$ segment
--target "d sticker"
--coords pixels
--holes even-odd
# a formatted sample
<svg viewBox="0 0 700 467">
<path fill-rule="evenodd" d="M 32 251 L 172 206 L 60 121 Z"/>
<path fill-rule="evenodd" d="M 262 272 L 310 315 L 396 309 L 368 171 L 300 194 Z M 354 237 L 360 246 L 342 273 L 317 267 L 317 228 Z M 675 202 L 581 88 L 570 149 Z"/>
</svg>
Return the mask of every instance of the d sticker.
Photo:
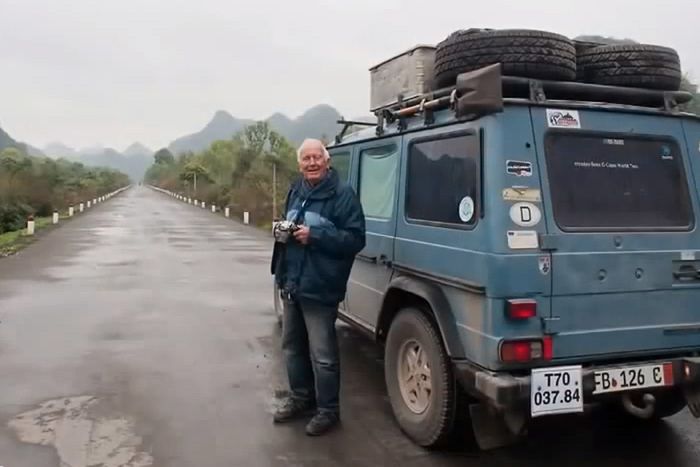
<svg viewBox="0 0 700 467">
<path fill-rule="evenodd" d="M 541 220 L 542 215 L 540 209 L 534 204 L 525 202 L 521 202 L 513 205 L 510 210 L 510 218 L 515 224 L 521 227 L 532 227 L 537 225 Z"/>
<path fill-rule="evenodd" d="M 466 195 L 461 201 L 459 205 L 459 217 L 462 222 L 467 223 L 473 218 L 474 212 L 474 203 L 472 198 Z"/>
<path fill-rule="evenodd" d="M 538 259 L 538 264 L 540 272 L 544 275 L 548 275 L 551 269 L 551 260 L 549 256 L 540 256 Z"/>
<path fill-rule="evenodd" d="M 532 175 L 532 163 L 525 161 L 507 160 L 507 173 L 512 175 L 519 176 L 528 176 L 528 177 Z"/>
</svg>

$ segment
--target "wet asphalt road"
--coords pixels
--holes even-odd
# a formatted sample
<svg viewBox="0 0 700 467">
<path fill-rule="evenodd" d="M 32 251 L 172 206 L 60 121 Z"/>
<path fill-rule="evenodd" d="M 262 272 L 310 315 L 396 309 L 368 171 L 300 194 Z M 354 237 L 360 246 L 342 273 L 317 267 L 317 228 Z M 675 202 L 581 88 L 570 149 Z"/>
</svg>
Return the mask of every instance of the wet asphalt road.
<svg viewBox="0 0 700 467">
<path fill-rule="evenodd" d="M 279 333 L 273 313 L 269 269 L 270 241 L 264 234 L 138 186 L 60 227 L 17 256 L 0 260 L 0 465 L 7 467 L 101 466 L 105 467 L 316 466 L 557 466 L 566 465 L 691 467 L 700 464 L 700 424 L 685 411 L 670 420 L 650 426 L 639 423 L 616 422 L 599 414 L 541 420 L 535 425 L 529 438 L 519 446 L 499 451 L 475 454 L 464 451 L 433 453 L 415 447 L 396 429 L 385 394 L 380 349 L 340 324 L 343 427 L 327 437 L 312 439 L 303 435 L 303 423 L 273 427 L 270 416 L 276 395 L 285 387 L 279 348 Z"/>
</svg>

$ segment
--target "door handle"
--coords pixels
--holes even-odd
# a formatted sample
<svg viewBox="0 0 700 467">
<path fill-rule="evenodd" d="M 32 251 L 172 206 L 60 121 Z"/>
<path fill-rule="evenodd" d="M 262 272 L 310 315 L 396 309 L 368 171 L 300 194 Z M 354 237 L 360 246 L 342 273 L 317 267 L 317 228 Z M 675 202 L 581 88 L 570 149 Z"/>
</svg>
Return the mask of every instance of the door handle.
<svg viewBox="0 0 700 467">
<path fill-rule="evenodd" d="M 693 266 L 689 264 L 682 265 L 675 271 L 673 271 L 673 275 L 674 279 L 687 281 L 696 280 L 700 280 L 700 272 Z"/>
<path fill-rule="evenodd" d="M 690 270 L 674 271 L 673 274 L 674 278 L 680 280 L 700 280 L 700 271 L 694 270 Z"/>
</svg>

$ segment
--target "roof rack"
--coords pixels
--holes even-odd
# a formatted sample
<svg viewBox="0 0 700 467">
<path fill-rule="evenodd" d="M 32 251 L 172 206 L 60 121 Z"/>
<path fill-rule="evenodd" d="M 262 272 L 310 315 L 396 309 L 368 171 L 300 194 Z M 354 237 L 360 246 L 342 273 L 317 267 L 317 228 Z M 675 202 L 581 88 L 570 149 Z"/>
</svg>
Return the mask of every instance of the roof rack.
<svg viewBox="0 0 700 467">
<path fill-rule="evenodd" d="M 594 84 L 578 82 L 552 81 L 501 75 L 501 64 L 495 64 L 470 72 L 459 74 L 455 86 L 440 89 L 406 100 L 399 99 L 397 103 L 375 111 L 376 123 L 358 122 L 347 122 L 342 131 L 336 138 L 336 143 L 341 141 L 350 125 L 358 124 L 376 127 L 377 137 L 384 133 L 384 124 L 398 121 L 400 128 L 405 128 L 405 120 L 422 113 L 427 123 L 432 123 L 433 111 L 449 108 L 454 110 L 458 118 L 467 117 L 473 118 L 502 111 L 504 98 L 515 98 L 526 99 L 533 103 L 541 104 L 551 100 L 564 100 L 605 104 L 617 104 L 653 108 L 669 112 L 675 111 L 679 105 L 689 102 L 694 96 L 688 91 L 669 91 Z"/>
</svg>

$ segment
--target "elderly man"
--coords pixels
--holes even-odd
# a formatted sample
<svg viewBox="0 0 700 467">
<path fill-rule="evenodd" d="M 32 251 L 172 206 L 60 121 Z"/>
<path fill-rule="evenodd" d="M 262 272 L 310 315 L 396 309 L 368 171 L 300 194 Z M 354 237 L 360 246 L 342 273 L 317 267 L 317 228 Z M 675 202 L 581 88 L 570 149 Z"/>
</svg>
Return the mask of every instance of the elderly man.
<svg viewBox="0 0 700 467">
<path fill-rule="evenodd" d="M 306 433 L 311 436 L 321 435 L 335 426 L 340 420 L 339 402 L 340 374 L 339 354 L 335 328 L 338 306 L 345 296 L 348 279 L 355 255 L 365 247 L 365 224 L 363 211 L 358 198 L 350 186 L 339 179 L 337 172 L 330 165 L 330 156 L 320 140 L 306 139 L 300 147 L 297 156 L 302 178 L 291 186 L 286 199 L 286 220 L 294 223 L 297 227 L 283 245 L 280 254 L 273 255 L 273 271 L 284 301 L 283 346 L 291 395 L 274 414 L 274 422 L 281 423 L 316 413 L 306 426 Z M 282 245 L 277 241 L 276 250 Z"/>
</svg>

